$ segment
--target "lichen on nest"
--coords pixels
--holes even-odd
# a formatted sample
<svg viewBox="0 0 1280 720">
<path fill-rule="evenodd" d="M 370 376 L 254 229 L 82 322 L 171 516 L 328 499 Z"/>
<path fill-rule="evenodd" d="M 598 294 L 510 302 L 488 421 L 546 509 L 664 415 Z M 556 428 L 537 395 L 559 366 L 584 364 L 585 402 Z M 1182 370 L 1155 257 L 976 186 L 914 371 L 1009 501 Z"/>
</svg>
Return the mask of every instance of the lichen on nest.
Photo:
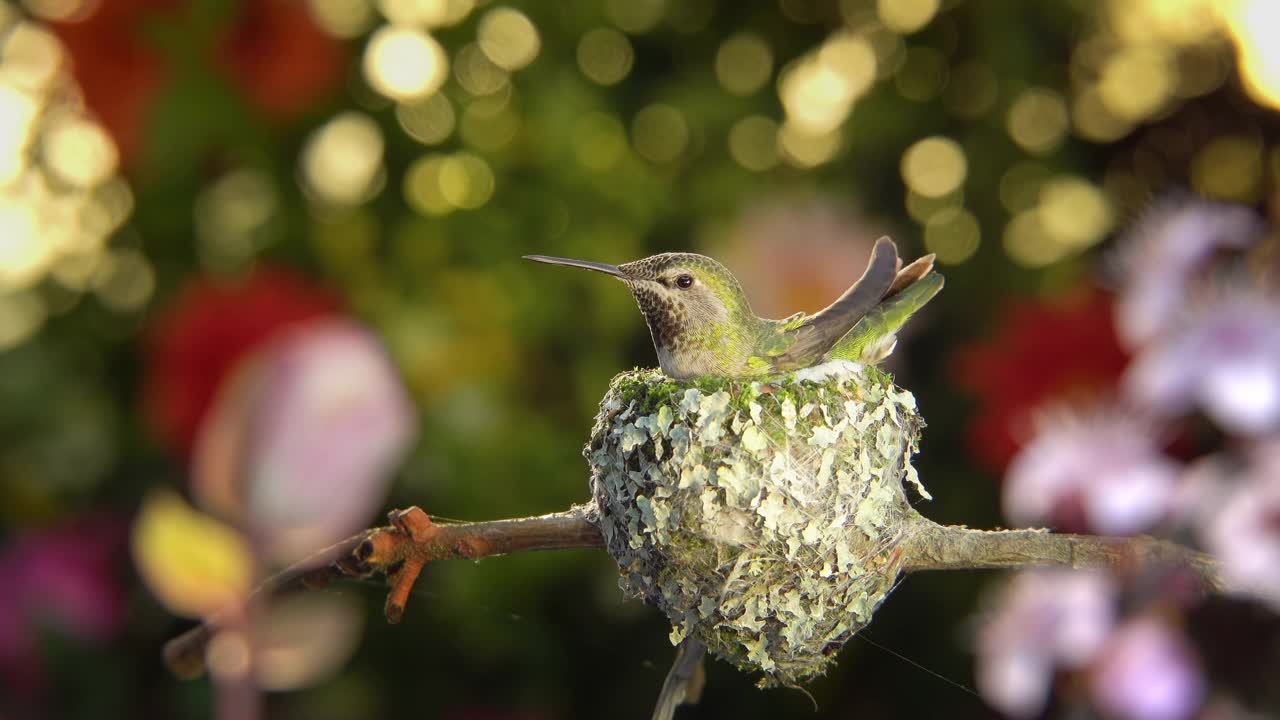
<svg viewBox="0 0 1280 720">
<path fill-rule="evenodd" d="M 673 645 L 691 633 L 702 640 L 712 653 L 747 670 L 764 672 L 763 685 L 796 685 L 822 673 L 846 641 L 866 624 L 893 588 L 902 567 L 897 548 L 915 515 L 904 494 L 904 481 L 928 498 L 910 463 L 923 424 L 910 393 L 896 387 L 889 376 L 873 368 L 838 361 L 814 373 L 808 371 L 760 382 L 709 378 L 677 382 L 654 370 L 636 370 L 615 376 L 602 404 L 586 451 L 600 530 L 620 569 L 622 589 L 659 607 L 671 619 Z"/>
</svg>

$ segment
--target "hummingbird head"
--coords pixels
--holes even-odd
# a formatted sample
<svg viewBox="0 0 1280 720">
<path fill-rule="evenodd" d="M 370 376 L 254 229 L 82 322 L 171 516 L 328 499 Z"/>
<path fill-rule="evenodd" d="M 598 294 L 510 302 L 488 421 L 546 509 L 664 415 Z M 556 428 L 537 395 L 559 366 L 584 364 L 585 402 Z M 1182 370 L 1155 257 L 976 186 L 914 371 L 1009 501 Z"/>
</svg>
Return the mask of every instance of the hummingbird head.
<svg viewBox="0 0 1280 720">
<path fill-rule="evenodd" d="M 644 315 L 664 371 L 676 378 L 709 373 L 711 368 L 702 366 L 715 363 L 717 352 L 726 352 L 741 345 L 740 331 L 754 316 L 739 283 L 730 271 L 712 258 L 692 253 L 663 253 L 616 266 L 592 262 L 533 255 L 525 258 L 539 262 L 582 268 L 614 276 L 627 284 Z"/>
</svg>

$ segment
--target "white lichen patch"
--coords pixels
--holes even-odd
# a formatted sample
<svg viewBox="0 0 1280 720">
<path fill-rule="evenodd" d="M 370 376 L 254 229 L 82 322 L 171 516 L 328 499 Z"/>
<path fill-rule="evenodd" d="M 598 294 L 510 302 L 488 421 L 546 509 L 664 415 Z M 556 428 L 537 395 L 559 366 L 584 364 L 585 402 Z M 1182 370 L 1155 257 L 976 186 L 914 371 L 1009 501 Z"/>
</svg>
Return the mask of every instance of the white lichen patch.
<svg viewBox="0 0 1280 720">
<path fill-rule="evenodd" d="M 673 643 L 690 634 L 702 639 L 713 653 L 747 669 L 763 671 L 769 684 L 795 685 L 823 671 L 848 639 L 867 623 L 894 585 L 902 566 L 897 548 L 915 515 L 902 492 L 907 481 L 927 497 L 910 462 L 922 425 L 913 397 L 876 369 L 851 363 L 833 363 L 763 384 L 710 379 L 678 383 L 656 371 L 635 371 L 616 376 L 603 402 L 587 452 L 600 529 L 622 573 L 622 589 L 659 607 L 673 622 Z"/>
</svg>

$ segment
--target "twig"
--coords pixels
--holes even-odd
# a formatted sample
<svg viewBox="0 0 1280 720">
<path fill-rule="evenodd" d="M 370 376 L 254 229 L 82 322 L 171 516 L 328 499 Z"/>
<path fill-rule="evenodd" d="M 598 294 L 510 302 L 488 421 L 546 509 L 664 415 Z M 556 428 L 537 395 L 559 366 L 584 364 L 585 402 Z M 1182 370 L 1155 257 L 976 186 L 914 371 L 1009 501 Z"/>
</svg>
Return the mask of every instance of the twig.
<svg viewBox="0 0 1280 720">
<path fill-rule="evenodd" d="M 361 578 L 380 573 L 386 576 L 391 586 L 383 612 L 390 623 L 399 623 L 416 579 L 426 563 L 437 560 L 458 559 L 477 560 L 516 552 L 603 547 L 603 540 L 597 528 L 587 520 L 586 510 L 579 509 L 535 517 L 474 523 L 436 524 L 418 507 L 390 513 L 390 526 L 368 529 L 275 574 L 255 590 L 250 599 L 269 599 L 305 590 L 320 589 L 342 578 Z M 204 674 L 207 647 L 222 625 L 216 617 L 169 641 L 164 648 L 164 661 L 173 674 L 186 680 Z"/>
<path fill-rule="evenodd" d="M 905 572 L 994 568 L 1008 569 L 1041 566 L 1056 566 L 1076 569 L 1095 568 L 1122 569 L 1155 565 L 1181 564 L 1194 573 L 1208 590 L 1221 593 L 1225 588 L 1216 561 L 1210 556 L 1175 543 L 1147 536 L 1125 537 L 1108 537 L 1053 533 L 1043 529 L 1001 530 L 991 531 L 940 525 L 919 516 L 914 532 L 908 532 L 902 548 Z"/>
</svg>

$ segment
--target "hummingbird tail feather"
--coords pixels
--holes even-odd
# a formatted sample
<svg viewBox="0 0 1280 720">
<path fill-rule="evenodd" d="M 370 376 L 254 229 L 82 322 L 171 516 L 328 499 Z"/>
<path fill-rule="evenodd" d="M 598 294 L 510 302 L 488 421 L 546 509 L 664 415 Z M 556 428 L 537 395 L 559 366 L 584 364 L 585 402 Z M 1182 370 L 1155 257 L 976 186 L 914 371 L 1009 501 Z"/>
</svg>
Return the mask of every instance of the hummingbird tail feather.
<svg viewBox="0 0 1280 720">
<path fill-rule="evenodd" d="M 931 272 L 933 268 L 936 254 L 928 254 L 917 259 L 905 267 L 899 269 L 889 290 L 886 294 L 885 299 L 893 297 Z"/>
<path fill-rule="evenodd" d="M 799 368 L 811 366 L 817 362 L 865 316 L 879 304 L 893 285 L 899 260 L 895 244 L 887 237 L 882 237 L 876 244 L 864 274 L 839 298 L 825 309 L 808 318 L 794 331 L 794 340 L 784 353 L 777 356 L 775 368 Z"/>
<path fill-rule="evenodd" d="M 911 316 L 933 298 L 944 286 L 944 277 L 936 272 L 929 272 L 876 307 L 859 321 L 848 334 L 837 343 L 830 354 L 831 359 L 844 359 L 869 364 L 881 361 L 892 352 L 896 344 L 896 334 Z"/>
</svg>

